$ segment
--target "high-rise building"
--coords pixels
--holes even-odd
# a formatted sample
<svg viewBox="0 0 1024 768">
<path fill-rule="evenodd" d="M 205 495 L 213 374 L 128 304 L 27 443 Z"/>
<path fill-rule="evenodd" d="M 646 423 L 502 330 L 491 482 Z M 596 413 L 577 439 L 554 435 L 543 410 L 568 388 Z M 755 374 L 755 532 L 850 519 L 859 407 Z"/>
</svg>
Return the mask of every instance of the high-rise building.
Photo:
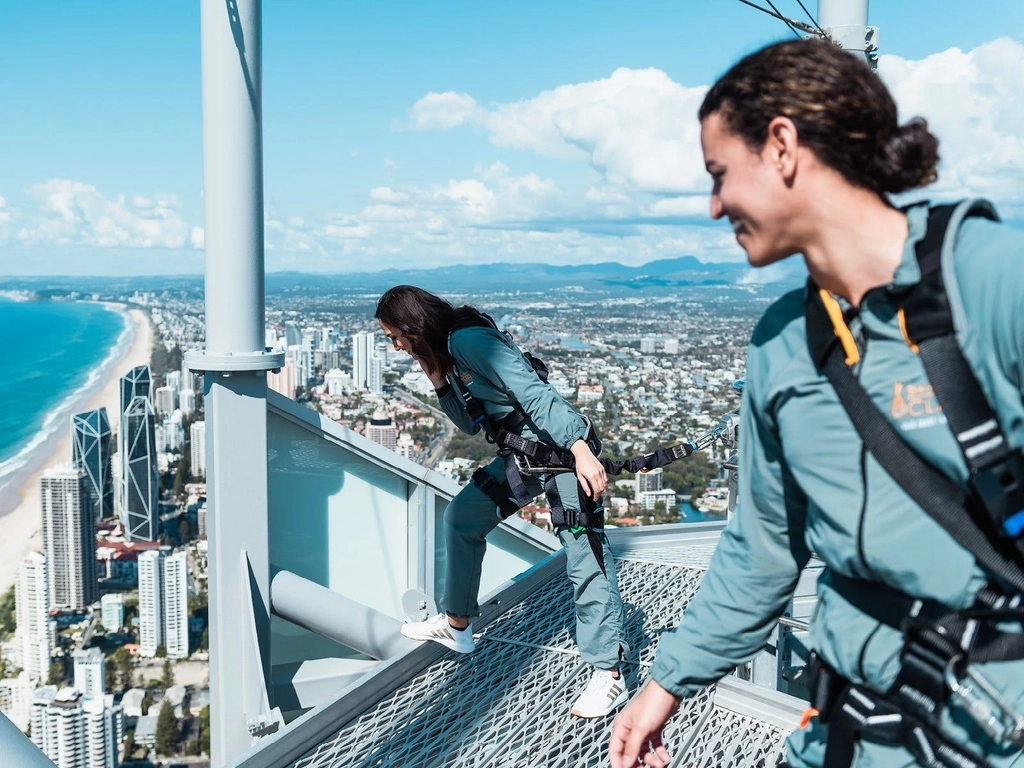
<svg viewBox="0 0 1024 768">
<path fill-rule="evenodd" d="M 156 389 L 154 399 L 154 405 L 155 411 L 159 414 L 169 414 L 175 410 L 177 406 L 176 400 L 177 398 L 177 392 L 175 388 L 171 386 L 164 386 Z"/>
<path fill-rule="evenodd" d="M 294 321 L 286 321 L 284 325 L 286 341 L 286 346 L 289 347 L 301 344 L 303 334 L 300 325 Z"/>
<path fill-rule="evenodd" d="M 678 354 L 679 346 L 679 340 L 675 338 L 666 339 L 663 344 L 664 352 L 667 354 Z"/>
<path fill-rule="evenodd" d="M 197 421 L 191 425 L 190 430 L 191 472 L 193 476 L 206 477 L 206 425 L 204 421 Z"/>
<path fill-rule="evenodd" d="M 312 363 L 310 350 L 304 345 L 293 345 L 288 348 L 287 355 L 292 361 L 295 369 L 295 377 L 296 385 L 301 388 L 306 388 L 312 375 Z"/>
<path fill-rule="evenodd" d="M 137 397 L 149 398 L 151 391 L 151 373 L 148 364 L 134 368 L 120 379 L 120 415 L 124 414 L 133 400 Z"/>
<path fill-rule="evenodd" d="M 183 375 L 181 371 L 169 371 L 164 374 L 166 386 L 172 387 L 176 395 L 182 388 Z"/>
<path fill-rule="evenodd" d="M 182 551 L 164 559 L 163 566 L 164 600 L 163 611 L 165 644 L 167 656 L 171 658 L 185 658 L 189 655 L 188 634 L 188 574 L 187 553 Z"/>
<path fill-rule="evenodd" d="M 89 481 L 89 496 L 95 510 L 95 520 L 110 517 L 114 514 L 114 488 L 112 478 L 112 435 L 106 409 L 100 408 L 95 410 L 72 415 L 72 462 L 74 466 L 85 470 Z"/>
<path fill-rule="evenodd" d="M 54 686 L 46 686 L 37 690 L 33 698 L 31 718 L 31 739 L 58 768 L 84 768 L 86 764 L 86 745 L 85 722 L 82 706 L 83 696 L 73 688 L 58 689 Z"/>
<path fill-rule="evenodd" d="M 128 459 L 128 451 L 131 444 L 126 415 L 133 402 L 140 397 L 150 402 L 152 379 L 149 365 L 136 366 L 120 379 L 119 428 L 118 438 L 119 444 L 117 462 L 117 471 L 119 475 L 119 481 L 115 491 L 117 498 L 118 515 L 129 539 L 132 524 L 138 525 L 138 521 L 129 521 L 128 516 L 129 476 Z"/>
<path fill-rule="evenodd" d="M 296 369 L 293 361 L 290 357 L 286 358 L 284 366 L 276 373 L 272 371 L 267 371 L 267 384 L 268 388 L 279 393 L 288 398 L 294 400 L 296 396 Z"/>
<path fill-rule="evenodd" d="M 97 647 L 86 649 L 73 651 L 74 686 L 83 696 L 85 700 L 102 699 L 105 695 L 105 658 L 103 652 Z"/>
<path fill-rule="evenodd" d="M 51 657 L 51 647 L 49 627 L 49 593 L 46 557 L 39 552 L 29 552 L 20 563 L 15 585 L 16 635 L 16 646 L 20 665 L 33 681 L 40 682 L 47 680 Z"/>
<path fill-rule="evenodd" d="M 415 443 L 411 433 L 404 432 L 399 435 L 395 451 L 403 457 L 411 460 L 415 460 Z"/>
<path fill-rule="evenodd" d="M 85 760 L 82 768 L 117 768 L 118 746 L 121 739 L 121 709 L 119 705 L 114 705 L 113 696 L 109 694 L 98 699 L 83 701 L 82 708 L 85 727 Z"/>
<path fill-rule="evenodd" d="M 158 647 L 164 645 L 164 579 L 163 562 L 166 556 L 166 550 L 149 550 L 138 554 L 139 612 L 140 655 L 144 657 L 155 657 Z"/>
<path fill-rule="evenodd" d="M 636 489 L 637 498 L 642 493 L 662 490 L 663 486 L 663 468 L 660 467 L 646 472 L 638 472 L 635 477 Z"/>
<path fill-rule="evenodd" d="M 95 518 L 93 508 L 89 501 L 88 479 L 84 470 L 68 466 L 46 470 L 40 479 L 42 507 L 42 532 L 48 579 L 48 594 L 50 607 L 83 608 L 98 600 L 98 566 L 96 556 Z"/>
<path fill-rule="evenodd" d="M 102 596 L 100 600 L 101 610 L 101 621 L 105 630 L 109 633 L 119 631 L 124 625 L 124 596 L 120 593 L 109 593 Z"/>
<path fill-rule="evenodd" d="M 179 393 L 179 408 L 184 415 L 189 416 L 195 411 L 195 394 L 193 390 L 189 389 L 181 389 Z"/>
<path fill-rule="evenodd" d="M 28 732 L 31 720 L 32 700 L 36 685 L 27 672 L 23 671 L 18 677 L 0 680 L 0 712 L 7 716 L 20 730 Z"/>
<path fill-rule="evenodd" d="M 158 480 L 156 456 L 154 413 L 147 397 L 138 396 L 132 400 L 124 414 L 121 462 L 123 479 L 124 493 L 121 513 L 128 541 L 154 541 L 158 534 Z"/>
<path fill-rule="evenodd" d="M 654 353 L 656 346 L 656 339 L 652 337 L 645 337 L 640 339 L 640 353 Z"/>
<path fill-rule="evenodd" d="M 367 428 L 367 437 L 371 440 L 393 451 L 396 449 L 398 436 L 396 427 L 394 425 L 391 418 L 381 411 L 374 413 Z"/>
<path fill-rule="evenodd" d="M 371 362 L 374 355 L 374 332 L 366 333 L 355 333 L 352 337 L 352 363 L 354 387 L 358 390 L 370 390 Z"/>
<path fill-rule="evenodd" d="M 370 366 L 369 379 L 367 388 L 371 393 L 379 395 L 383 393 L 383 374 L 384 362 L 381 358 L 374 356 L 369 361 Z"/>
</svg>

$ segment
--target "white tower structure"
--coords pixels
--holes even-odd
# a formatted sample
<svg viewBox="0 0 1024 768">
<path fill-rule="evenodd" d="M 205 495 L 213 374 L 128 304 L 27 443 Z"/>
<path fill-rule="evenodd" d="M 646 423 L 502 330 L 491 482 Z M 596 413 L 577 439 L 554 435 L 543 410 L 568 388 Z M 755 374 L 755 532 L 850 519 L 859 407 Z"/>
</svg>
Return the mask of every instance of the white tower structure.
<svg viewBox="0 0 1024 768">
<path fill-rule="evenodd" d="M 370 390 L 371 362 L 374 356 L 374 332 L 352 334 L 352 359 L 354 387 L 358 390 Z"/>
<path fill-rule="evenodd" d="M 188 572 L 187 553 L 183 551 L 166 558 L 163 563 L 164 585 L 164 601 L 163 610 L 165 645 L 168 658 L 185 658 L 189 655 L 188 634 Z"/>
<path fill-rule="evenodd" d="M 167 553 L 163 550 L 150 550 L 140 554 L 138 558 L 139 600 L 140 656 L 154 658 L 158 647 L 164 645 L 164 623 L 163 618 L 164 596 L 164 583 L 163 562 Z"/>
<path fill-rule="evenodd" d="M 106 632 L 114 632 L 120 630 L 124 624 L 124 596 L 120 593 L 109 593 L 102 596 L 100 601 L 101 607 L 101 621 Z"/>
<path fill-rule="evenodd" d="M 97 648 L 92 648 L 85 650 L 77 650 L 73 653 L 74 675 L 74 688 L 83 695 L 85 700 L 103 699 L 105 692 L 105 659 L 101 650 Z"/>
<path fill-rule="evenodd" d="M 117 768 L 118 744 L 120 740 L 120 707 L 113 704 L 113 695 L 107 695 L 98 699 L 82 701 L 82 709 L 85 729 L 84 760 L 81 764 L 84 768 Z"/>
<path fill-rule="evenodd" d="M 98 600 L 98 567 L 96 557 L 95 514 L 90 499 L 87 475 L 84 470 L 71 467 L 58 467 L 45 471 L 40 480 L 42 507 L 42 529 L 48 576 L 50 607 L 82 608 Z"/>
<path fill-rule="evenodd" d="M 33 703 L 31 720 L 32 730 L 31 739 L 59 768 L 81 768 L 86 765 L 85 756 L 85 721 L 82 707 L 83 697 L 75 688 L 64 688 L 59 691 L 52 685 L 37 690 Z"/>
<path fill-rule="evenodd" d="M 17 646 L 22 668 L 34 681 L 45 681 L 50 667 L 49 610 L 49 596 L 46 557 L 39 552 L 30 552 L 19 565 L 15 594 L 17 623 Z"/>
<path fill-rule="evenodd" d="M 204 421 L 198 421 L 191 424 L 190 431 L 191 473 L 195 476 L 206 477 L 206 425 Z"/>
<path fill-rule="evenodd" d="M 175 410 L 176 406 L 177 392 L 175 388 L 171 386 L 164 386 L 156 389 L 155 393 L 154 402 L 155 409 L 158 414 L 168 414 Z"/>
</svg>

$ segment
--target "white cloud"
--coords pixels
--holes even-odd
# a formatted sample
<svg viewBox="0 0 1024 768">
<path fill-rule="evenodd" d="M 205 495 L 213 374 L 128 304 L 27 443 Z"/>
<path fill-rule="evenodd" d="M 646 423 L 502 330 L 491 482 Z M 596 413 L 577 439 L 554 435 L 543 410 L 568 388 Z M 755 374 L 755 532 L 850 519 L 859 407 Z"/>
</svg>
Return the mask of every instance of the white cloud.
<svg viewBox="0 0 1024 768">
<path fill-rule="evenodd" d="M 180 213 L 177 198 L 172 195 L 157 195 L 151 199 L 136 195 L 129 201 L 122 195 L 109 200 L 92 185 L 65 179 L 54 179 L 29 188 L 29 196 L 40 202 L 40 209 L 26 216 L 16 235 L 17 239 L 27 244 L 60 245 L 84 245 L 102 247 L 181 248 L 186 242 L 188 227 Z"/>
<path fill-rule="evenodd" d="M 407 124 L 395 126 L 412 130 L 445 130 L 457 127 L 486 113 L 471 96 L 454 92 L 436 93 L 432 92 L 417 101 L 409 111 L 409 119 Z"/>
<path fill-rule="evenodd" d="M 881 56 L 878 70 L 894 94 L 903 120 L 916 115 L 924 116 L 940 141 L 940 178 L 933 193 L 944 195 L 981 195 L 1018 209 L 1024 201 L 1024 131 L 1024 44 L 1002 37 L 968 52 L 953 48 L 915 62 L 892 56 Z"/>
<path fill-rule="evenodd" d="M 586 161 L 611 184 L 642 192 L 679 194 L 707 189 L 699 143 L 699 128 L 695 116 L 706 87 L 689 88 L 674 82 L 662 70 L 620 68 L 607 78 L 591 82 L 560 86 L 527 100 L 484 108 L 467 94 L 430 94 L 412 105 L 408 127 L 420 130 L 447 130 L 471 123 L 482 127 L 496 146 L 534 151 L 548 157 Z"/>
<path fill-rule="evenodd" d="M 203 227 L 193 227 L 189 236 L 189 241 L 192 248 L 200 250 L 204 248 L 205 244 L 205 231 Z"/>
</svg>

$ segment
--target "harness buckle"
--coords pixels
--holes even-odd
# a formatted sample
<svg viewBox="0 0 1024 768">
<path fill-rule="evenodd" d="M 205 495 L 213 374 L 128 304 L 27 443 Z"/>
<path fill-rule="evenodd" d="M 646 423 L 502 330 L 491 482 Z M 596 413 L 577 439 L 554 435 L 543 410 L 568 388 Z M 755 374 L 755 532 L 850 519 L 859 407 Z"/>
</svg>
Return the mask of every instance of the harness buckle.
<svg viewBox="0 0 1024 768">
<path fill-rule="evenodd" d="M 955 658 L 950 660 L 944 672 L 944 680 L 953 698 L 980 728 L 992 739 L 1002 746 L 1013 746 L 1019 749 L 1024 747 L 1024 716 L 1010 705 L 1006 701 L 990 682 L 966 665 L 962 676 L 958 675 L 956 669 L 960 658 Z"/>
<path fill-rule="evenodd" d="M 528 455 L 518 452 L 513 452 L 513 457 L 517 468 L 520 474 L 538 476 L 547 474 L 573 471 L 572 468 L 564 466 L 556 466 L 534 463 Z"/>
<path fill-rule="evenodd" d="M 997 525 L 1001 533 L 1011 539 L 1018 539 L 1024 532 L 1024 458 L 1019 451 L 1015 450 L 987 465 L 979 468 L 972 473 L 970 485 L 977 498 Z"/>
</svg>

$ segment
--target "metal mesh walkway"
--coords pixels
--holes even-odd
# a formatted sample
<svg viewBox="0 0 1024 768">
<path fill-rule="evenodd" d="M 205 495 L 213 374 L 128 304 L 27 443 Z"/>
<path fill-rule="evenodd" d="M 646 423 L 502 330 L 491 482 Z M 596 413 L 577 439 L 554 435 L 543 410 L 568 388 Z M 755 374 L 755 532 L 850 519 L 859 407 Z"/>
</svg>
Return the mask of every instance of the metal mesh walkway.
<svg viewBox="0 0 1024 768">
<path fill-rule="evenodd" d="M 475 654 L 464 658 L 447 653 L 377 701 L 289 765 L 295 768 L 337 768 L 341 766 L 607 766 L 606 746 L 614 714 L 593 721 L 569 717 L 571 704 L 588 682 L 592 670 L 580 660 L 573 641 L 574 618 L 570 584 L 563 574 L 552 568 L 549 578 L 482 630 Z M 644 551 L 642 558 L 628 551 L 618 560 L 619 583 L 626 609 L 627 638 L 631 648 L 624 670 L 632 693 L 645 681 L 659 633 L 676 625 L 698 586 L 714 546 L 683 543 Z M 765 705 L 745 707 L 742 696 L 720 697 L 713 687 L 686 701 L 663 734 L 677 766 L 775 767 L 781 755 L 785 728 L 779 724 L 792 718 L 792 712 L 764 714 Z"/>
</svg>

